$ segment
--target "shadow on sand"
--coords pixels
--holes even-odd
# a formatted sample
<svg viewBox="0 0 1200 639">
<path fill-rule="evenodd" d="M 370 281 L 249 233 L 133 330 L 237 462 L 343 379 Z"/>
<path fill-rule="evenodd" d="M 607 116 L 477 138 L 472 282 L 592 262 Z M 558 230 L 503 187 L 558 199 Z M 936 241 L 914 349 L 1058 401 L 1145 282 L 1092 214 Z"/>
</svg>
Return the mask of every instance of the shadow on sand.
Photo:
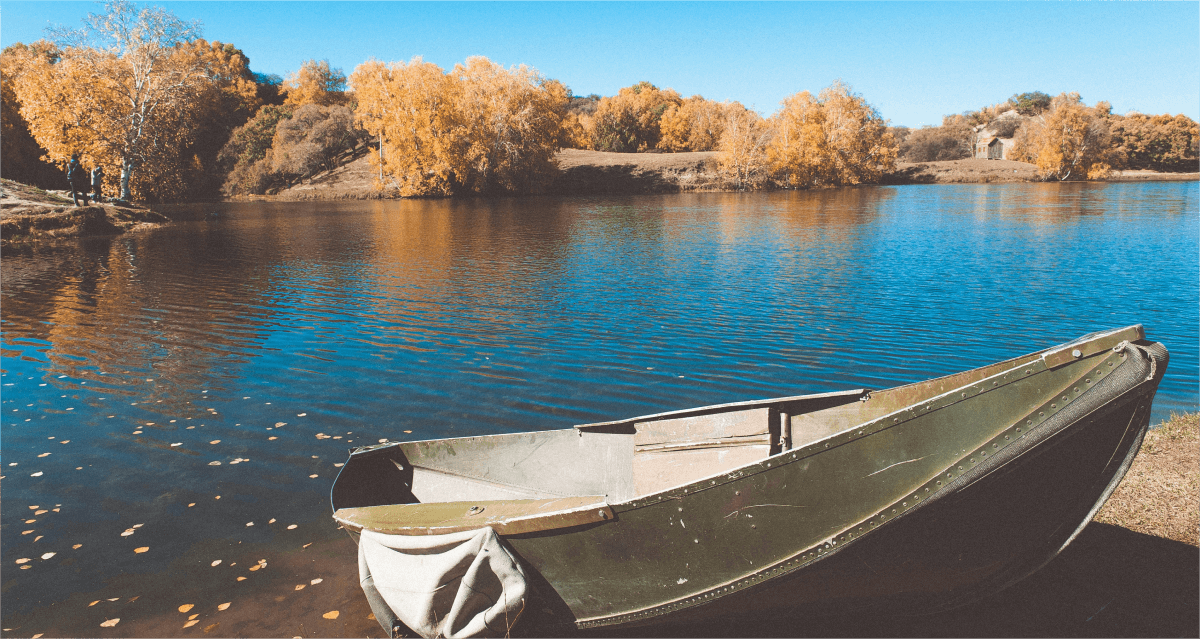
<svg viewBox="0 0 1200 639">
<path fill-rule="evenodd" d="M 717 623 L 638 628 L 619 633 L 597 633 L 593 636 L 707 637 L 778 637 L 801 636 L 860 637 L 1155 637 L 1196 636 L 1200 625 L 1200 552 L 1196 546 L 1139 533 L 1113 525 L 1092 522 L 1054 561 L 1032 576 L 987 599 L 950 612 L 920 617 L 891 617 L 884 619 L 804 619 L 782 615 L 767 619 L 730 619 Z"/>
</svg>

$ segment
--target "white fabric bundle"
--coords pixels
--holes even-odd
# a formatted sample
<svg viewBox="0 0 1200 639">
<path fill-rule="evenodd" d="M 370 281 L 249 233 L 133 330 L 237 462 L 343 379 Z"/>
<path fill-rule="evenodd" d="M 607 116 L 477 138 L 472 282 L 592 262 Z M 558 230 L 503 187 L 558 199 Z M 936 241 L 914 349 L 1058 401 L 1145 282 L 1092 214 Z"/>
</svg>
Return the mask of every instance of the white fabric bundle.
<svg viewBox="0 0 1200 639">
<path fill-rule="evenodd" d="M 525 606 L 526 579 L 520 566 L 491 527 L 452 534 L 411 536 L 384 534 L 363 529 L 359 544 L 360 581 L 375 614 L 386 630 L 393 631 L 397 619 L 422 636 L 448 638 L 505 636 Z"/>
</svg>

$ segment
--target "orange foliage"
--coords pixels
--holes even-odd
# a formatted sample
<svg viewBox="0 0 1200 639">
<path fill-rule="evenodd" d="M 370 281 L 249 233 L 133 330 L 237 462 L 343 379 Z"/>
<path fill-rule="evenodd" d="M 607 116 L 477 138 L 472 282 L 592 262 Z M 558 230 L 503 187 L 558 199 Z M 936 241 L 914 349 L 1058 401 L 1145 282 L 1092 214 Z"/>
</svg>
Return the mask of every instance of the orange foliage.
<svg viewBox="0 0 1200 639">
<path fill-rule="evenodd" d="M 669 108 L 679 106 L 683 99 L 672 89 L 660 90 L 651 83 L 643 81 L 633 86 L 620 89 L 618 96 L 602 98 L 591 118 L 591 145 L 595 150 L 622 152 L 642 152 L 657 148 L 661 134 L 660 120 Z"/>
<path fill-rule="evenodd" d="M 894 169 L 897 152 L 897 145 L 885 122 L 874 108 L 839 80 L 825 89 L 815 99 L 808 91 L 788 97 L 771 120 L 775 133 L 767 153 L 771 173 L 778 182 L 789 187 L 877 183 L 885 173 Z"/>
<path fill-rule="evenodd" d="M 342 105 L 349 103 L 345 92 L 347 79 L 341 68 L 331 68 L 327 60 L 308 60 L 303 63 L 300 70 L 288 76 L 285 82 L 286 97 L 285 105 L 294 108 L 308 104 L 316 104 L 322 106 Z"/>
<path fill-rule="evenodd" d="M 1053 99 L 1047 112 L 1030 119 L 1023 125 L 1014 138 L 1013 157 L 1017 160 L 1036 164 L 1040 175 L 1045 179 L 1058 181 L 1092 179 L 1101 179 L 1107 176 L 1111 168 L 1108 159 L 1111 134 L 1104 116 L 1108 115 L 1107 103 L 1098 104 L 1099 109 L 1090 108 L 1082 103 L 1077 93 L 1063 93 Z"/>
<path fill-rule="evenodd" d="M 569 94 L 564 86 L 524 66 L 505 69 L 482 57 L 471 57 L 448 73 L 418 57 L 407 63 L 370 61 L 359 66 L 349 78 L 357 99 L 356 118 L 372 136 L 383 140 L 383 171 L 394 178 L 402 196 L 448 195 L 465 191 L 480 193 L 499 191 L 518 193 L 537 192 L 553 174 L 553 154 L 561 147 L 563 114 Z"/>
<path fill-rule="evenodd" d="M 682 101 L 679 105 L 670 105 L 663 114 L 660 125 L 661 135 L 657 147 L 669 151 L 714 151 L 718 146 L 731 110 L 741 111 L 745 109 L 739 103 L 718 103 L 696 95 Z"/>
</svg>

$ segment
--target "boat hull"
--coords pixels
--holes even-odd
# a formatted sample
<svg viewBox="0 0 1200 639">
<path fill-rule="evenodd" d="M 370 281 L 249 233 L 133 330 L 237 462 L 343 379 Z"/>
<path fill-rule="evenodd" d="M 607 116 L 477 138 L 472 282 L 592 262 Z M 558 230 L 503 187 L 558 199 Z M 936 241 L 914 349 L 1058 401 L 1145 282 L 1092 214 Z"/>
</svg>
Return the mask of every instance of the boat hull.
<svg viewBox="0 0 1200 639">
<path fill-rule="evenodd" d="M 561 431 L 411 443 L 355 452 L 334 489 L 335 519 L 349 527 L 403 535 L 432 534 L 486 525 L 497 531 L 519 559 L 530 584 L 530 598 L 513 633 L 554 634 L 567 630 L 677 623 L 769 613 L 803 617 L 875 614 L 927 614 L 962 606 L 1016 583 L 1050 561 L 1085 527 L 1130 467 L 1149 425 L 1151 402 L 1168 363 L 1167 351 L 1133 326 L 945 378 L 878 392 L 799 397 L 705 408 Z M 657 459 L 718 459 L 729 445 L 741 456 L 752 446 L 771 449 L 763 458 L 696 478 L 663 490 L 639 491 L 638 470 Z M 494 491 L 516 490 L 501 480 L 515 476 L 530 494 L 502 501 L 462 501 L 462 496 L 425 503 L 420 477 L 437 475 L 432 487 L 469 473 L 453 487 Z M 542 468 L 569 474 L 573 454 L 593 465 L 560 484 L 574 487 L 575 502 L 542 494 L 556 486 Z M 702 450 L 675 453 L 673 436 L 678 429 L 704 433 Z M 758 416 L 780 424 L 763 443 L 745 420 Z M 679 468 L 663 464 L 649 480 L 661 483 Z M 396 479 L 379 487 L 386 472 Z M 615 472 L 624 479 L 599 481 Z"/>
</svg>

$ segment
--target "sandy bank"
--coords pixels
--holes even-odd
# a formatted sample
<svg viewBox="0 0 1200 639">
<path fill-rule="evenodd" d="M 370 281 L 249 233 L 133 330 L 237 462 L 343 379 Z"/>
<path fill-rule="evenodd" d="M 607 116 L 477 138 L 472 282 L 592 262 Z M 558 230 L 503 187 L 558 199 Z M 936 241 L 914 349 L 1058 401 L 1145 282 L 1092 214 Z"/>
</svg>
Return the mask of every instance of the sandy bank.
<svg viewBox="0 0 1200 639">
<path fill-rule="evenodd" d="M 102 235 L 116 235 L 132 230 L 156 227 L 169 221 L 165 216 L 144 207 L 124 202 L 118 204 L 94 204 L 83 207 L 75 207 L 68 191 L 48 191 L 5 179 L 0 181 L 0 242 L 7 246 L 18 243 Z"/>
<path fill-rule="evenodd" d="M 547 189 L 547 193 L 564 195 L 587 194 L 631 194 L 729 190 L 716 172 L 718 152 L 652 153 L 618 153 L 572 149 L 563 149 L 555 155 L 560 172 Z M 972 159 L 917 163 L 898 163 L 895 171 L 884 176 L 882 183 L 889 185 L 918 184 L 971 184 L 1039 182 L 1035 165 L 1005 160 Z M 398 196 L 392 188 L 377 189 L 378 171 L 370 166 L 367 152 L 336 168 L 267 197 L 273 200 L 391 199 Z M 1116 171 L 1108 181 L 1194 181 L 1200 179 L 1200 173 L 1165 173 L 1140 171 Z"/>
</svg>

